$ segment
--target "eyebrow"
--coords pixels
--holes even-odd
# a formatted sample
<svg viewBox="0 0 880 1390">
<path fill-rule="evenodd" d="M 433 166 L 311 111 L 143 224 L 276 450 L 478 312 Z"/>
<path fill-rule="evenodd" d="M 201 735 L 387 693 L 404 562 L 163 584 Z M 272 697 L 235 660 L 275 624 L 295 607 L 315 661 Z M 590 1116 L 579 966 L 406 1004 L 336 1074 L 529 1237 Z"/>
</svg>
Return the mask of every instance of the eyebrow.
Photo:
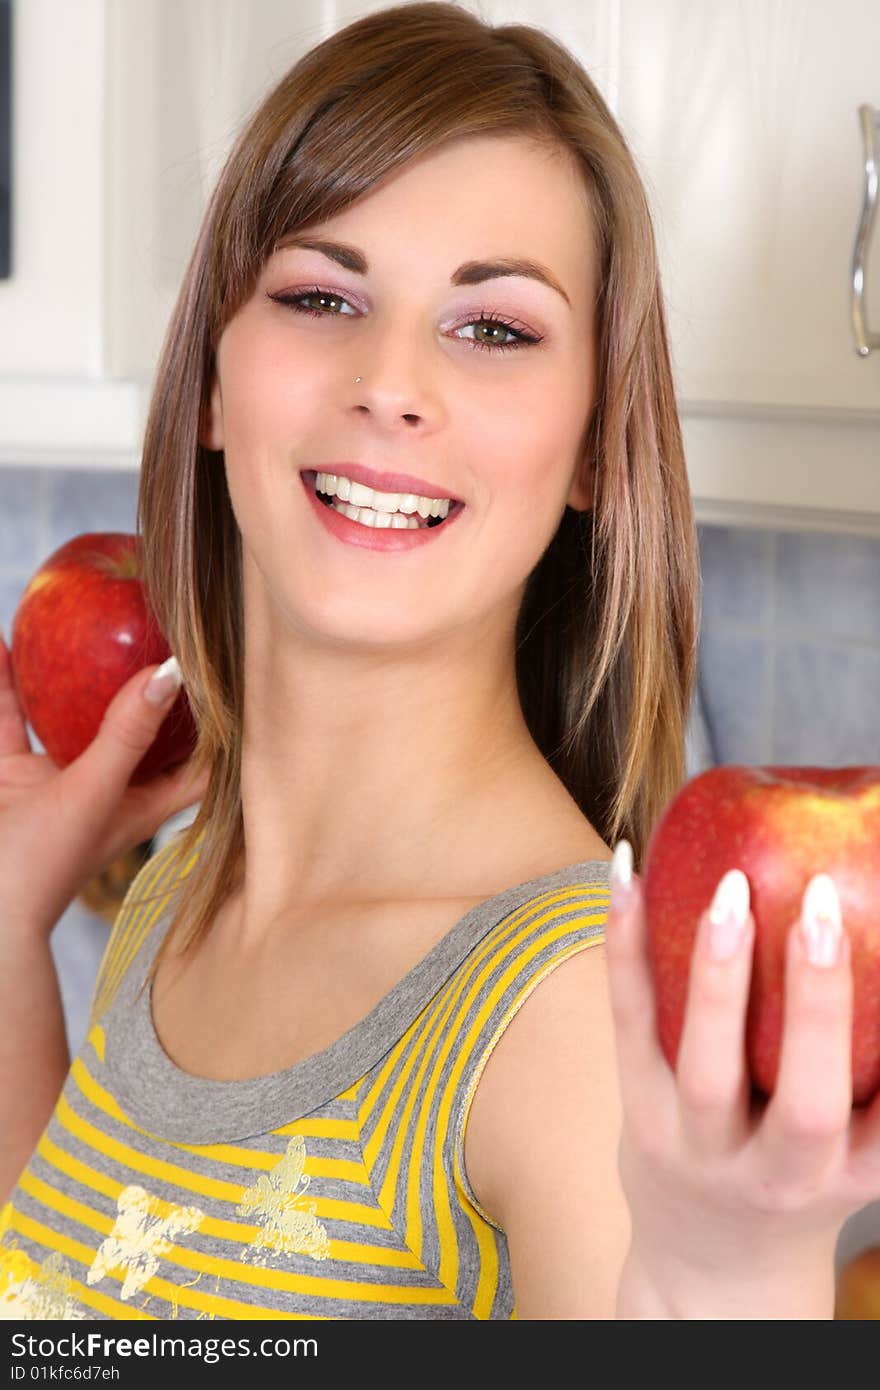
<svg viewBox="0 0 880 1390">
<path fill-rule="evenodd" d="M 464 263 L 451 275 L 450 282 L 454 286 L 479 284 L 490 279 L 511 276 L 523 276 L 542 282 L 559 294 L 571 308 L 571 301 L 562 286 L 546 267 L 531 259 L 504 257 L 485 261 L 473 260 Z M 293 247 L 317 251 L 353 273 L 365 276 L 369 270 L 368 260 L 363 253 L 351 245 L 330 240 L 292 233 L 278 240 L 274 248 L 274 252 Z"/>
</svg>

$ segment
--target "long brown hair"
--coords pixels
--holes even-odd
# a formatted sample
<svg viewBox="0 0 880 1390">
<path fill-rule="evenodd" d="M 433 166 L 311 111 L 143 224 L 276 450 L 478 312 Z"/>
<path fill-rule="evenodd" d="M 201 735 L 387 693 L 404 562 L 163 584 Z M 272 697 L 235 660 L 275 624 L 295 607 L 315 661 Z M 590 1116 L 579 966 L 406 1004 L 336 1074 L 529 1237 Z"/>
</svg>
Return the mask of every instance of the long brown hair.
<svg viewBox="0 0 880 1390">
<path fill-rule="evenodd" d="M 565 510 L 557 532 L 526 583 L 516 634 L 516 671 L 523 712 L 534 740 L 586 816 L 606 842 L 629 838 L 639 867 L 654 819 L 685 778 L 684 738 L 695 673 L 700 600 L 697 538 L 678 419 L 652 223 L 643 184 L 619 127 L 587 72 L 560 42 L 539 28 L 518 24 L 490 25 L 454 3 L 413 3 L 386 8 L 351 23 L 308 51 L 270 92 L 237 139 L 211 197 L 164 341 L 146 425 L 138 508 L 147 590 L 161 629 L 179 660 L 199 732 L 193 770 L 209 772 L 209 786 L 195 818 L 175 844 L 181 898 L 150 976 L 173 937 L 185 948 L 203 936 L 243 869 L 244 843 L 240 782 L 244 647 L 241 540 L 227 491 L 223 458 L 198 444 L 200 418 L 207 408 L 215 353 L 225 326 L 251 294 L 264 263 L 286 232 L 333 217 L 409 160 L 454 137 L 519 134 L 574 152 L 588 191 L 599 270 L 597 396 L 584 437 L 584 458 L 596 468 L 593 511 Z"/>
</svg>

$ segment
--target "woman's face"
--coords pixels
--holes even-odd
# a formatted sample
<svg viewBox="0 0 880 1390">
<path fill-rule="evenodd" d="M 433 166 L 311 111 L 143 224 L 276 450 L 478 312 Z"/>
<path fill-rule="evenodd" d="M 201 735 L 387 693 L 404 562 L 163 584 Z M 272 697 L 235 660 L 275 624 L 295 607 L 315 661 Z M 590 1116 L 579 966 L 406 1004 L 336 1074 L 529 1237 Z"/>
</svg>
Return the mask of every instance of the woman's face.
<svg viewBox="0 0 880 1390">
<path fill-rule="evenodd" d="M 266 261 L 253 294 L 226 327 L 219 344 L 210 410 L 199 435 L 205 447 L 224 450 L 228 488 L 244 544 L 246 622 L 258 621 L 275 640 L 287 629 L 317 641 L 376 649 L 423 641 L 475 624 L 515 620 L 526 580 L 556 531 L 566 504 L 581 510 L 592 505 L 592 472 L 579 455 L 595 396 L 594 259 L 585 185 L 570 154 L 543 150 L 523 137 L 468 137 L 415 160 L 346 211 L 308 230 L 308 238 L 345 245 L 336 255 L 290 244 Z M 332 508 L 314 495 L 318 472 L 373 484 L 379 495 L 337 490 Z M 524 273 L 486 276 L 466 265 L 515 259 L 537 264 L 559 288 Z M 426 526 L 414 498 L 458 499 L 445 521 Z M 365 521 L 395 506 L 398 518 L 387 527 L 364 526 Z M 353 520 L 338 508 L 375 503 Z M 352 479 L 357 466 L 373 472 Z"/>
</svg>

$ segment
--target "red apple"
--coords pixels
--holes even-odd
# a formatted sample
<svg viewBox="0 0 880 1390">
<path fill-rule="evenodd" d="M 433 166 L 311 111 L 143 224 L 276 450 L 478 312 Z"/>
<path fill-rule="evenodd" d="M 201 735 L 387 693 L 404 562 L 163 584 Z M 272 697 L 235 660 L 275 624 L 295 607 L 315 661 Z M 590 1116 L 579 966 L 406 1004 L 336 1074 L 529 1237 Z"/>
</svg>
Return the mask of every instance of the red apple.
<svg viewBox="0 0 880 1390">
<path fill-rule="evenodd" d="M 723 766 L 708 770 L 687 782 L 664 809 L 651 834 L 642 868 L 649 954 L 654 982 L 660 1043 L 670 1064 L 675 1066 L 683 1023 L 691 955 L 700 916 L 709 906 L 719 880 L 729 868 L 741 868 L 748 878 L 756 931 L 747 1022 L 747 1053 L 753 1084 L 769 1096 L 777 1077 L 783 1023 L 785 946 L 787 933 L 799 915 L 804 890 L 813 873 L 828 872 L 835 882 L 851 947 L 854 993 L 852 1062 L 854 1104 L 865 1102 L 880 1088 L 880 766 L 837 768 Z"/>
<path fill-rule="evenodd" d="M 14 615 L 10 655 L 14 684 L 24 714 L 49 757 L 61 768 L 73 761 L 95 737 L 108 704 L 123 684 L 144 666 L 162 662 L 172 654 L 152 615 L 141 578 L 141 537 L 132 534 L 113 532 L 77 535 L 49 556 L 29 581 Z M 153 742 L 130 778 L 132 784 L 141 784 L 188 757 L 196 744 L 196 729 L 186 694 L 182 689 Z"/>
</svg>

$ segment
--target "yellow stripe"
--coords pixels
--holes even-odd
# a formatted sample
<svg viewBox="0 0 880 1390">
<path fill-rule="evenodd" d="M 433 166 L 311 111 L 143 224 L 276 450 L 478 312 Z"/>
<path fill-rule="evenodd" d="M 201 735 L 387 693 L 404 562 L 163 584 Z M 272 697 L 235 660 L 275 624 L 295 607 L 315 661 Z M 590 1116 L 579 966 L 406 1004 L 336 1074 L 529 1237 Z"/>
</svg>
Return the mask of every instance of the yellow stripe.
<svg viewBox="0 0 880 1390">
<path fill-rule="evenodd" d="M 454 1148 L 453 1155 L 454 1175 L 458 1185 L 459 1207 L 464 1213 L 473 1231 L 479 1254 L 479 1273 L 472 1307 L 475 1317 L 488 1320 L 497 1294 L 499 1281 L 498 1239 L 494 1227 L 480 1216 L 466 1199 L 458 1164 L 458 1155 Z M 450 1248 L 457 1250 L 458 1246 L 457 1235 L 453 1226 L 448 1202 L 437 1214 L 437 1221 L 445 1239 L 441 1238 L 441 1251 Z"/>
<path fill-rule="evenodd" d="M 367 1188 L 372 1188 L 362 1162 L 353 1160 L 337 1159 L 309 1153 L 307 1160 L 307 1170 L 311 1175 L 325 1177 L 358 1184 Z"/>
<path fill-rule="evenodd" d="M 429 1119 L 436 1106 L 436 1095 L 441 1073 L 454 1046 L 458 1052 L 457 1076 L 462 1071 L 473 1043 L 473 1029 L 463 1038 L 461 1031 L 463 1022 L 487 981 L 504 957 L 516 951 L 533 937 L 536 929 L 570 911 L 573 903 L 572 890 L 568 888 L 540 896 L 539 903 L 545 909 L 535 917 L 535 900 L 517 911 L 509 921 L 493 931 L 462 978 L 461 987 L 456 990 L 457 1016 L 447 1031 L 446 1040 L 435 1060 L 431 1078 L 418 1119 L 410 1152 L 406 1208 L 407 1214 L 406 1243 L 420 1254 L 423 1240 L 423 1223 L 419 1193 L 421 1182 L 422 1156 Z M 455 1288 L 458 1281 L 459 1253 L 451 1211 L 450 1197 L 442 1165 L 442 1144 L 450 1106 L 450 1086 L 437 1114 L 435 1152 L 432 1166 L 435 1215 L 450 1237 L 440 1249 L 440 1279 L 447 1287 Z M 494 1299 L 495 1291 L 488 1293 L 481 1270 L 478 1279 L 477 1298 Z M 571 923 L 564 923 L 557 934 L 570 930 Z M 441 1158 L 438 1163 L 437 1146 L 441 1147 Z"/>
<path fill-rule="evenodd" d="M 403 1113 L 396 1119 L 396 1136 L 385 1177 L 378 1195 L 383 1209 L 391 1211 L 398 1187 L 398 1173 L 407 1136 L 411 1128 L 411 1118 L 431 1050 L 428 1045 L 412 1084 Z M 411 1053 L 405 1069 L 408 1073 L 420 1047 L 431 1028 L 431 1044 L 440 1033 L 468 981 L 468 974 L 439 994 L 425 1020 L 417 1019 L 398 1047 L 410 1045 Z M 493 1239 L 486 1231 L 478 1231 L 478 1244 L 488 1261 L 478 1280 L 477 1305 L 491 1307 L 497 1291 L 497 1253 Z M 412 1221 L 414 1212 L 421 1238 L 421 1215 L 420 1166 L 416 1166 L 411 1155 L 407 1184 L 407 1216 Z M 457 1280 L 457 1241 L 447 1200 L 445 1220 L 437 1202 L 438 1190 L 435 1182 L 434 1205 L 439 1230 L 447 1239 L 441 1242 L 441 1263 L 443 1259 L 443 1246 L 452 1245 Z M 373 1135 L 381 1140 L 394 1116 L 400 1086 L 396 1086 L 394 1092 L 386 1101 Z M 518 909 L 501 923 L 509 935 L 535 911 L 535 899 Z M 498 929 L 481 948 L 474 966 L 498 946 Z M 371 1087 L 364 1103 L 364 1109 L 374 1103 L 383 1079 L 380 1075 Z M 571 890 L 561 890 L 565 894 L 557 911 L 571 911 Z M 408 1224 L 406 1244 L 421 1256 L 421 1242 L 417 1248 L 410 1236 L 412 1227 Z M 426 1102 L 421 1114 L 422 1126 L 426 1126 L 431 1106 Z M 375 1154 L 364 1149 L 369 1166 Z M 533 921 L 519 939 L 525 938 L 534 927 Z M 445 1181 L 440 1182 L 439 1193 L 445 1192 Z M 421 1036 L 414 1040 L 412 1034 L 421 1029 Z M 360 1121 L 364 1127 L 364 1110 Z M 447 1284 L 453 1291 L 455 1284 Z"/>
<path fill-rule="evenodd" d="M 334 1298 L 355 1302 L 402 1304 L 408 1303 L 421 1306 L 456 1303 L 449 1290 L 315 1276 L 299 1275 L 205 1255 L 198 1250 L 172 1245 L 160 1258 L 188 1273 L 228 1280 L 237 1285 L 325 1299 Z M 39 1223 L 13 1207 L 10 1228 L 18 1229 L 22 1234 L 58 1250 L 82 1265 L 91 1268 L 96 1254 L 95 1250 Z M 215 1297 L 187 1293 L 185 1287 L 154 1275 L 141 1286 L 142 1290 L 191 1308 L 209 1309 Z M 81 1206 L 56 1193 L 57 1202 L 49 1203 L 42 1197 L 44 1204 L 64 1215 Z M 125 1274 L 114 1265 L 102 1276 L 124 1285 Z M 226 1305 L 240 1309 L 238 1316 L 250 1316 L 251 1304 L 225 1299 Z M 109 1233 L 113 1223 L 100 1218 Z M 73 1218 L 93 1228 L 94 1222 L 84 1222 L 75 1214 Z"/>
<path fill-rule="evenodd" d="M 133 905 L 127 909 L 133 915 L 129 930 L 123 935 L 117 955 L 114 977 L 108 983 L 110 997 L 114 995 L 121 979 L 126 972 L 149 931 L 168 905 L 169 898 L 179 882 L 187 877 L 197 859 L 202 836 L 197 847 L 185 863 L 181 872 L 177 875 L 179 845 L 174 839 L 153 858 L 158 861 L 156 871 L 144 885 L 139 884 L 137 876 L 132 884 L 129 897 Z M 156 903 L 135 904 L 135 899 L 149 896 L 167 886 L 169 891 Z M 126 903 L 121 911 L 126 911 Z M 145 874 L 149 865 L 143 869 Z"/>
<path fill-rule="evenodd" d="M 373 1080 L 359 1107 L 358 1113 L 360 1126 L 363 1131 L 395 1062 L 404 1052 L 412 1036 L 412 1030 L 421 1022 L 420 1014 L 406 1035 L 400 1039 L 382 1070 Z M 503 928 L 510 933 L 539 908 L 542 899 L 540 895 L 513 910 L 496 925 L 480 945 L 475 961 L 479 963 L 493 947 L 497 932 Z M 368 1074 L 354 1085 L 344 1098 L 356 1100 L 358 1091 L 367 1079 Z M 571 888 L 557 891 L 575 891 Z"/>
<path fill-rule="evenodd" d="M 398 1053 L 407 1052 L 398 1077 L 383 1109 L 379 1114 L 369 1139 L 363 1146 L 364 1158 L 368 1171 L 372 1172 L 392 1121 L 401 1095 L 421 1055 L 429 1050 L 435 1030 L 432 1025 L 438 1010 L 433 1008 L 423 1022 L 418 1019 L 402 1038 L 365 1099 L 365 1105 L 372 1106 L 374 1096 L 398 1062 Z M 379 1199 L 385 1209 L 390 1210 L 393 1205 L 397 1187 L 397 1174 L 409 1111 L 405 1110 L 400 1119 L 379 1195 Z M 421 1066 L 416 1074 L 416 1084 L 421 1073 Z M 410 1095 L 415 1087 L 410 1086 Z"/>
<path fill-rule="evenodd" d="M 136 877 L 132 885 L 132 907 L 123 907 L 126 918 L 121 925 L 120 939 L 107 981 L 107 1005 L 115 994 L 121 981 L 152 927 L 167 907 L 172 887 L 157 901 L 136 905 L 134 899 L 150 895 L 163 889 L 174 877 L 173 872 L 177 865 L 177 846 L 172 842 L 156 855 L 156 867 L 145 884 L 139 884 Z M 195 859 L 191 859 L 184 867 L 183 878 L 188 873 Z"/>
<path fill-rule="evenodd" d="M 20 1190 L 27 1193 L 41 1205 L 97 1233 L 103 1238 L 109 1235 L 113 1228 L 115 1220 L 72 1198 L 34 1175 L 31 1171 L 27 1170 L 20 1178 L 18 1186 Z"/>
<path fill-rule="evenodd" d="M 94 1252 L 87 1247 L 31 1219 L 13 1208 L 8 1229 L 15 1230 L 21 1235 L 84 1266 L 90 1265 Z M 68 1275 L 66 1283 L 79 1302 L 115 1318 L 129 1318 L 146 1319 L 149 1315 L 97 1291 Z M 39 1278 L 40 1265 L 29 1256 L 32 1278 Z"/>
<path fill-rule="evenodd" d="M 89 1167 L 56 1146 L 44 1135 L 37 1147 L 37 1152 L 49 1166 L 72 1179 L 88 1191 L 100 1193 L 117 1204 L 124 1185 Z M 425 1268 L 409 1250 L 380 1247 L 372 1244 L 329 1239 L 330 1257 L 334 1260 L 420 1270 Z M 261 1229 L 258 1225 L 206 1216 L 198 1229 L 203 1234 L 241 1246 L 250 1243 Z M 107 1233 L 102 1223 L 108 1219 L 91 1208 L 83 1207 L 83 1212 L 93 1212 L 94 1219 L 82 1222 L 98 1231 Z M 173 1204 L 151 1193 L 157 1213 L 167 1217 Z M 42 1182 L 28 1171 L 18 1183 L 23 1188 L 37 1194 L 25 1185 L 24 1177 L 34 1184 Z M 346 1213 L 335 1218 L 355 1224 Z M 53 1205 L 47 1195 L 46 1204 Z M 45 1184 L 49 1191 L 56 1191 Z"/>
<path fill-rule="evenodd" d="M 430 1017 L 436 1022 L 425 1042 L 417 1072 L 410 1087 L 402 1114 L 395 1120 L 392 1108 L 397 1098 L 391 1097 L 381 1118 L 383 1130 L 394 1120 L 396 1128 L 386 1176 L 382 1186 L 381 1196 L 390 1210 L 397 1195 L 400 1183 L 399 1175 L 404 1147 L 411 1130 L 411 1121 L 423 1080 L 428 1068 L 432 1052 L 454 1006 L 456 992 L 444 988 Z M 410 1190 L 412 1167 L 407 1170 L 407 1203 L 411 1200 L 412 1194 Z M 415 1203 L 420 1204 L 419 1183 L 415 1182 Z M 413 1248 L 407 1235 L 406 1244 Z"/>
<path fill-rule="evenodd" d="M 296 1294 L 310 1294 L 316 1282 L 321 1289 L 332 1283 L 336 1288 L 348 1290 L 357 1286 L 354 1281 L 326 1278 L 315 1280 L 310 1277 L 252 1265 L 242 1250 L 260 1234 L 260 1226 L 220 1222 L 206 1216 L 197 1227 L 198 1234 L 232 1241 L 239 1249 L 231 1259 L 205 1255 L 188 1247 L 171 1243 L 160 1258 L 189 1272 L 209 1273 L 246 1286 L 265 1288 Z M 112 1233 L 116 1220 L 72 1198 L 27 1171 L 18 1186 L 44 1207 L 96 1233 L 102 1240 Z M 329 1259 L 335 1263 L 350 1262 L 385 1268 L 423 1272 L 424 1268 L 410 1252 L 330 1240 Z M 171 1204 L 154 1197 L 155 1216 L 166 1218 L 172 1210 Z"/>
<path fill-rule="evenodd" d="M 437 1117 L 432 1168 L 436 1204 L 451 1226 L 450 1196 L 444 1173 L 442 1147 L 457 1086 L 486 1021 L 512 983 L 548 945 L 586 926 L 600 924 L 607 912 L 602 910 L 567 921 L 533 939 L 535 932 L 548 926 L 572 908 L 568 898 L 549 907 L 523 931 L 504 944 L 482 968 L 463 1003 L 457 1018 L 436 1061 L 424 1109 L 413 1144 L 412 1163 L 416 1162 L 416 1152 L 420 1153 L 426 1135 L 428 1113 L 435 1108 L 435 1100 L 446 1060 L 455 1045 L 457 1055 L 437 1108 Z M 490 992 L 465 1035 L 461 1035 L 460 1029 L 473 1003 L 479 996 L 491 974 L 512 953 L 514 958 Z M 441 1247 L 440 1278 L 446 1286 L 455 1288 L 458 1280 L 458 1242 L 453 1240 Z M 528 993 L 553 966 L 549 961 L 527 988 Z M 562 954 L 562 958 L 583 948 L 586 943 L 575 942 Z M 484 1300 L 489 1296 L 484 1288 L 480 1294 Z M 530 943 L 525 951 L 518 950 L 524 943 Z M 421 1226 L 419 1217 L 419 1236 L 421 1240 Z"/>
<path fill-rule="evenodd" d="M 118 913 L 98 971 L 89 1017 L 90 1028 L 105 1013 L 111 1002 L 124 970 L 120 970 L 121 961 L 131 959 L 130 945 L 133 937 L 139 945 L 143 938 L 143 931 L 138 932 L 149 912 L 149 904 L 139 908 L 131 906 L 135 897 L 152 890 L 160 881 L 171 860 L 172 848 L 170 844 L 148 861 L 134 878 Z M 158 905 L 160 911 L 167 899 L 161 899 Z"/>
<path fill-rule="evenodd" d="M 159 1141 L 179 1150 L 203 1158 L 242 1167 L 270 1169 L 277 1163 L 281 1154 L 226 1144 L 194 1145 L 163 1139 Z M 76 1058 L 71 1067 L 71 1074 L 81 1094 L 92 1106 L 137 1133 L 147 1133 L 131 1121 L 110 1093 L 91 1074 L 81 1058 Z M 358 1127 L 354 1121 L 312 1119 L 295 1122 L 273 1132 L 282 1135 L 302 1135 L 306 1137 L 327 1137 L 345 1140 L 358 1139 Z M 351 1171 L 347 1173 L 335 1167 L 330 1175 L 368 1185 L 368 1180 L 362 1165 L 356 1160 L 324 1159 L 319 1161 L 348 1166 Z"/>
<path fill-rule="evenodd" d="M 116 1202 L 123 1185 L 103 1173 L 88 1166 L 56 1145 L 47 1136 L 45 1131 L 37 1146 L 36 1153 L 51 1167 L 68 1176 L 81 1186 L 103 1195 Z"/>
<path fill-rule="evenodd" d="M 448 1001 L 447 1013 L 458 1007 L 457 1019 L 447 1030 L 447 1039 L 434 1066 L 434 1082 L 423 1100 L 410 1150 L 409 1165 L 406 1177 L 406 1244 L 421 1256 L 423 1239 L 422 1209 L 420 1200 L 422 1149 L 433 1102 L 437 1076 L 454 1044 L 460 1046 L 459 1026 L 484 982 L 504 954 L 514 949 L 535 930 L 535 909 L 549 901 L 561 904 L 559 910 L 569 910 L 571 902 L 570 890 L 561 890 L 554 895 L 544 894 L 518 907 L 492 930 L 480 946 L 473 961 L 462 967 L 459 979 Z M 457 1241 L 453 1239 L 452 1249 L 441 1249 L 441 1264 L 444 1269 L 452 1269 L 457 1283 L 458 1256 Z M 445 1182 L 441 1181 L 438 1192 L 435 1173 L 435 1212 L 437 1196 L 443 1194 L 448 1199 Z M 477 968 L 486 960 L 481 973 L 477 976 Z M 446 1230 L 452 1229 L 451 1220 L 446 1220 Z"/>
<path fill-rule="evenodd" d="M 123 955 L 127 949 L 132 935 L 143 921 L 145 909 L 134 904 L 136 899 L 160 886 L 171 857 L 170 850 L 166 847 L 153 857 L 134 878 L 127 893 L 112 933 L 104 981 L 109 985 Z"/>
<path fill-rule="evenodd" d="M 409 1153 L 409 1161 L 405 1176 L 406 1245 L 422 1254 L 423 1224 L 421 1198 L 422 1152 L 425 1134 L 433 1101 L 433 1093 L 431 1088 L 422 1096 Z M 447 1055 L 457 1032 L 455 1025 L 447 1026 L 454 1010 L 459 1006 L 459 1019 L 467 1008 L 460 1008 L 460 1001 L 474 972 L 461 968 L 453 989 L 447 990 L 441 1025 L 435 1032 L 438 1039 L 446 1026 L 447 1044 L 441 1053 L 441 1058 Z M 452 1263 L 457 1275 L 458 1259 L 458 1241 L 447 1202 L 446 1219 L 441 1221 L 441 1210 L 438 1206 L 438 1197 L 445 1193 L 445 1181 L 437 1191 L 436 1180 L 432 1195 L 435 1220 L 447 1236 L 446 1244 L 440 1246 L 440 1265 L 448 1268 Z M 430 1056 L 426 1053 L 419 1071 L 418 1084 L 407 1101 L 407 1132 L 410 1127 L 409 1121 L 414 1107 L 416 1090 L 420 1090 L 430 1062 Z M 517 924 L 530 914 L 528 904 L 513 913 L 512 924 Z M 477 962 L 489 953 L 491 946 L 485 944 L 480 947 Z M 452 1246 L 452 1260 L 449 1248 L 450 1241 Z"/>
<path fill-rule="evenodd" d="M 480 1252 L 480 1278 L 474 1303 L 474 1312 L 477 1317 L 490 1318 L 492 1305 L 497 1291 L 497 1240 L 494 1222 L 478 1203 L 473 1203 L 466 1188 L 460 1161 L 458 1143 L 453 1144 L 453 1167 L 459 1208 L 463 1210 L 473 1229 Z M 497 1031 L 471 1079 L 464 1107 L 461 1125 L 462 1145 L 471 1103 L 480 1077 L 497 1040 L 502 1034 L 505 1023 Z M 574 954 L 577 949 L 587 949 L 599 943 L 598 939 L 579 943 L 575 949 L 565 954 Z M 491 1279 L 483 1280 L 483 1268 L 486 1261 L 493 1267 Z M 511 1318 L 517 1318 L 515 1307 L 511 1313 Z M 442 1219 L 438 1213 L 438 1223 Z"/>
<path fill-rule="evenodd" d="M 135 1174 L 148 1176 L 170 1184 L 187 1192 L 238 1205 L 242 1200 L 246 1187 L 208 1178 L 184 1168 L 152 1158 L 111 1138 L 75 1114 L 63 1094 L 57 1104 L 54 1117 L 62 1127 L 93 1151 L 124 1165 Z M 393 1229 L 391 1222 L 381 1210 L 346 1201 L 315 1196 L 316 1213 L 326 1218 L 350 1221 L 389 1230 Z"/>
<path fill-rule="evenodd" d="M 62 1093 L 56 1106 L 55 1117 L 62 1126 L 75 1137 L 104 1156 L 125 1165 L 135 1172 L 146 1174 L 187 1191 L 238 1204 L 242 1199 L 244 1187 L 208 1178 L 188 1170 L 141 1153 L 113 1139 L 76 1115 Z"/>
<path fill-rule="evenodd" d="M 283 1312 L 212 1295 L 206 1295 L 172 1284 L 155 1276 L 144 1283 L 140 1292 L 163 1299 L 175 1310 L 181 1306 L 200 1310 L 215 1317 L 238 1319 L 250 1318 L 270 1320 L 320 1318 L 320 1314 Z M 93 1251 L 14 1210 L 9 1228 L 51 1250 L 57 1251 L 85 1267 L 90 1266 L 94 1255 Z M 69 1281 L 71 1290 L 84 1305 L 106 1312 L 113 1318 L 152 1319 L 156 1316 L 134 1306 L 128 1301 L 118 1301 L 71 1277 Z M 106 1277 L 121 1284 L 125 1281 L 110 1272 Z"/>
<path fill-rule="evenodd" d="M 87 1041 L 92 1047 L 102 1064 L 104 1063 L 105 1057 L 105 1035 L 103 1027 L 99 1024 L 95 1024 L 91 1030 L 87 1037 Z"/>
<path fill-rule="evenodd" d="M 340 1102 L 348 1102 L 357 1103 L 359 1093 L 365 1077 L 362 1077 L 352 1084 L 347 1091 L 340 1093 L 335 1099 Z"/>
<path fill-rule="evenodd" d="M 412 1085 L 403 1113 L 397 1120 L 396 1135 L 385 1178 L 378 1196 L 383 1209 L 391 1211 L 398 1187 L 398 1173 L 416 1099 L 426 1068 L 430 1047 L 427 1047 Z M 442 1029 L 469 979 L 465 974 L 451 987 L 447 987 L 434 1002 L 425 1020 L 417 1019 L 396 1050 L 409 1045 L 411 1050 L 406 1069 L 408 1074 L 417 1054 L 417 1044 L 412 1033 L 420 1028 L 422 1036 L 417 1039 L 419 1047 L 431 1028 L 431 1043 Z M 407 1186 L 407 1224 L 406 1244 L 421 1256 L 421 1212 L 419 1168 L 410 1157 Z M 364 1150 L 368 1168 L 378 1152 L 381 1140 L 393 1118 L 398 1099 L 399 1085 L 385 1104 L 374 1133 L 380 1142 Z M 516 910 L 500 923 L 508 933 L 514 932 L 524 919 L 534 915 L 536 904 L 534 898 Z M 361 1128 L 365 1128 L 365 1120 L 379 1093 L 392 1059 L 371 1087 L 360 1113 Z M 480 949 L 473 967 L 498 947 L 498 931 L 496 928 Z M 457 1244 L 448 1206 L 443 1228 L 448 1241 L 452 1239 L 457 1280 Z M 571 911 L 571 890 L 562 890 L 561 910 Z M 477 1297 L 490 1305 L 495 1296 L 494 1288 L 490 1294 L 486 1289 Z M 497 1281 L 497 1259 L 493 1244 L 490 1259 Z M 418 1229 L 419 1241 L 418 1248 L 410 1236 L 414 1225 Z M 421 1117 L 423 1128 L 426 1124 L 430 1106 L 426 1104 Z M 535 928 L 533 923 L 519 939 Z M 436 1019 L 437 1027 L 430 1027 Z"/>
<path fill-rule="evenodd" d="M 303 1135 L 305 1137 L 321 1137 L 357 1143 L 360 1139 L 360 1130 L 356 1121 L 349 1119 L 336 1119 L 328 1117 L 308 1117 L 290 1123 L 271 1131 L 281 1136 Z"/>
<path fill-rule="evenodd" d="M 486 999 L 463 1040 L 456 1038 L 460 1045 L 457 1057 L 447 1081 L 438 1106 L 436 1136 L 445 1136 L 450 1122 L 450 1114 L 456 1090 L 460 1083 L 462 1073 L 487 1020 L 512 983 L 550 943 L 570 934 L 572 923 L 568 922 L 551 931 L 547 931 L 523 953 L 517 955 Z M 587 942 L 576 942 L 549 961 L 528 984 L 522 994 L 505 1012 L 504 1027 L 522 1001 L 549 971 L 563 959 L 588 946 Z M 444 1178 L 442 1138 L 435 1138 L 433 1165 L 434 1180 L 438 1207 L 449 1209 L 449 1191 Z M 458 1245 L 448 1243 L 441 1253 L 441 1280 L 449 1279 L 453 1288 L 458 1278 Z M 433 1107 L 442 1071 L 453 1042 L 451 1034 L 442 1055 L 437 1061 L 430 1088 L 430 1102 Z M 558 910 L 545 914 L 537 925 L 543 926 L 558 917 Z M 491 1051 L 504 1029 L 501 1025 L 489 1046 Z M 482 973 L 478 991 L 491 970 L 490 966 Z M 462 1020 L 473 999 L 467 1001 L 460 1016 Z"/>
<path fill-rule="evenodd" d="M 405 1051 L 410 1054 L 391 1095 L 387 1098 L 369 1140 L 364 1146 L 364 1155 L 368 1169 L 372 1169 L 394 1117 L 394 1111 L 404 1084 L 414 1064 L 418 1049 L 425 1041 L 432 1022 L 439 1017 L 442 1024 L 448 1012 L 448 1001 L 453 1002 L 464 986 L 464 979 L 453 992 L 449 1001 L 448 988 L 442 992 L 422 1022 L 421 1015 L 395 1046 L 386 1063 L 372 1083 L 360 1111 L 360 1120 L 362 1130 L 391 1073 Z M 383 1182 L 381 1198 L 386 1202 L 393 1200 L 389 1195 L 390 1187 L 396 1188 L 396 1178 L 402 1147 L 402 1139 L 393 1148 L 388 1172 Z M 534 907 L 535 899 L 517 909 L 512 917 L 502 919 L 513 927 L 519 924 Z M 398 1135 L 404 1134 L 412 1107 L 411 1100 L 398 1127 Z M 490 944 L 483 947 L 479 959 L 492 948 Z M 424 1075 L 421 1067 L 417 1079 Z"/>
<path fill-rule="evenodd" d="M 93 1106 L 123 1125 L 134 1128 L 130 1121 L 112 1095 L 93 1078 L 81 1058 L 75 1058 L 70 1069 L 70 1075 L 80 1092 Z"/>
</svg>

